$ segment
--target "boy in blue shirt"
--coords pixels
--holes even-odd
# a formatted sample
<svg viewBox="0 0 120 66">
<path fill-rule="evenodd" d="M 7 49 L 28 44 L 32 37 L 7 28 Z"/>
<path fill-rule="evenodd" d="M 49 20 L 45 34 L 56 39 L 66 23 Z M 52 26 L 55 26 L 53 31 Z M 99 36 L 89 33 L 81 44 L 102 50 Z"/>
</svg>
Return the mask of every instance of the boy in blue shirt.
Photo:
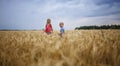
<svg viewBox="0 0 120 66">
<path fill-rule="evenodd" d="M 60 35 L 62 38 L 65 31 L 63 25 L 64 27 L 64 23 L 62 22 L 59 23 L 60 29 Z"/>
</svg>

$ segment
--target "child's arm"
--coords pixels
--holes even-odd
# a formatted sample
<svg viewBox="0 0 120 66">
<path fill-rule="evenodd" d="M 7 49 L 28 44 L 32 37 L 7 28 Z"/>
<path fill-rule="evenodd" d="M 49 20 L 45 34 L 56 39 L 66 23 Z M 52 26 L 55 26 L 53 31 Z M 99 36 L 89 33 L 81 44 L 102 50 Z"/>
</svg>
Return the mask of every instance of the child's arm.
<svg viewBox="0 0 120 66">
<path fill-rule="evenodd" d="M 51 29 L 53 31 L 52 25 L 50 23 Z"/>
</svg>

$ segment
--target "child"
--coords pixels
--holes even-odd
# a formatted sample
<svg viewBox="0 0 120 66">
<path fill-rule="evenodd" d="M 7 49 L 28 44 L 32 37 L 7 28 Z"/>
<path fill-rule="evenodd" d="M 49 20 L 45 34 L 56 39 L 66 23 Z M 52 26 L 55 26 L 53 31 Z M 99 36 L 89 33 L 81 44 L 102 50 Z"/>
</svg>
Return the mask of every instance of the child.
<svg viewBox="0 0 120 66">
<path fill-rule="evenodd" d="M 45 31 L 47 34 L 51 34 L 53 30 L 51 23 L 51 19 L 47 19 L 47 23 L 45 27 Z"/>
<path fill-rule="evenodd" d="M 62 38 L 65 31 L 64 28 L 63 29 L 64 23 L 62 22 L 59 23 L 60 29 L 60 35 Z"/>
</svg>

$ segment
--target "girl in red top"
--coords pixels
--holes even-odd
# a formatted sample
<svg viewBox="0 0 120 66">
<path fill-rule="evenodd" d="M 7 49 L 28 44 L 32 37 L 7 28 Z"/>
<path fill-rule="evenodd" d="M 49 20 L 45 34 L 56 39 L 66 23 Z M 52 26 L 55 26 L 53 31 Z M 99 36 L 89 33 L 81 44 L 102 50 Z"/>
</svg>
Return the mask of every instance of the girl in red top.
<svg viewBox="0 0 120 66">
<path fill-rule="evenodd" d="M 51 19 L 47 19 L 47 23 L 45 27 L 45 31 L 47 34 L 51 34 L 53 30 L 51 23 Z"/>
</svg>

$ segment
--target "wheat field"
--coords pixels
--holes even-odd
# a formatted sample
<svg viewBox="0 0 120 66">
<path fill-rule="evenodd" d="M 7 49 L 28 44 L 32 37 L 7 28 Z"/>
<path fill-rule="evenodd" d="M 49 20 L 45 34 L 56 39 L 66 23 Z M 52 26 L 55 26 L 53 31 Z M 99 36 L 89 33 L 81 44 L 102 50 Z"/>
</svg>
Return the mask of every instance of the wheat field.
<svg viewBox="0 0 120 66">
<path fill-rule="evenodd" d="M 120 30 L 73 30 L 69 31 L 66 31 L 64 37 L 61 38 L 58 34 L 59 33 L 58 31 L 54 31 L 53 34 L 49 35 L 46 34 L 42 31 L 0 31 L 0 66 L 120 66 Z"/>
</svg>

